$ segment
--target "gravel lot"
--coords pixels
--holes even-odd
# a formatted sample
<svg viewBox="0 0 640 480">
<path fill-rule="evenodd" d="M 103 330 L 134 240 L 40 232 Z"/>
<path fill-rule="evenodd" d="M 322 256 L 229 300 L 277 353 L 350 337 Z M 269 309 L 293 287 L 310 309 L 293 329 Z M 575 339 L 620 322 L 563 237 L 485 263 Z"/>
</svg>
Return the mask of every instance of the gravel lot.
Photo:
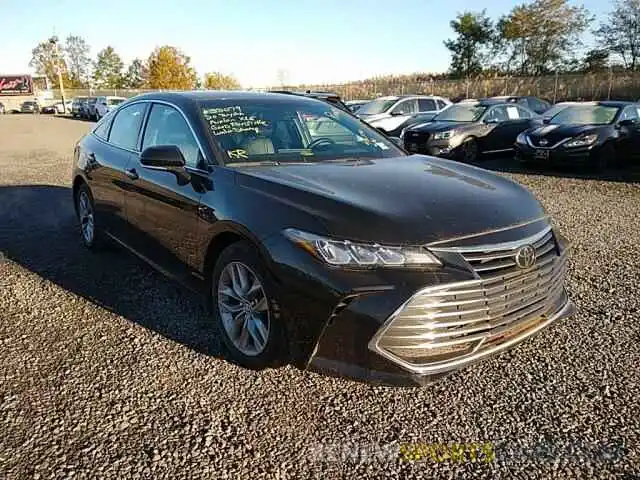
<svg viewBox="0 0 640 480">
<path fill-rule="evenodd" d="M 256 372 L 229 363 L 199 300 L 123 252 L 115 250 L 96 255 L 83 250 L 72 212 L 69 177 L 73 144 L 92 124 L 63 118 L 0 115 L 0 252 L 5 253 L 0 275 L 0 478 L 324 478 L 471 478 L 640 478 L 640 171 L 617 171 L 598 179 L 568 171 L 545 174 L 508 171 L 509 161 L 491 160 L 483 165 L 505 171 L 535 192 L 574 246 L 568 287 L 579 311 L 575 317 L 551 328 L 512 351 L 451 376 L 429 389 L 396 389 L 372 386 L 300 371 L 292 367 Z M 493 443 L 494 462 L 405 462 L 398 460 L 398 443 Z M 342 448 L 352 455 L 335 462 Z"/>
</svg>

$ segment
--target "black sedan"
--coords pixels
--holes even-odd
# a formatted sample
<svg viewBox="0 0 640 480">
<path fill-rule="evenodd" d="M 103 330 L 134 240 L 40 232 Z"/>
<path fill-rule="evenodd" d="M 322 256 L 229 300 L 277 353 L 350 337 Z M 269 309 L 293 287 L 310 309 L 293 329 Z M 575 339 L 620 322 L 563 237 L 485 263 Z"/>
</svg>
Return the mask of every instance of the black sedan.
<svg viewBox="0 0 640 480">
<path fill-rule="evenodd" d="M 467 101 L 452 105 L 434 117 L 431 121 L 406 128 L 400 136 L 406 151 L 456 159 L 461 161 L 470 162 L 476 161 L 480 154 L 499 153 L 512 151 L 514 142 L 520 133 L 542 122 L 534 112 L 520 105 L 489 99 L 480 101 Z"/>
<path fill-rule="evenodd" d="M 544 118 L 545 125 L 530 129 L 519 136 L 516 142 L 516 157 L 523 162 L 534 162 L 591 166 L 597 169 L 603 169 L 621 159 L 640 158 L 640 103 L 606 101 L 604 102 L 570 104 L 550 118 Z"/>
<path fill-rule="evenodd" d="M 77 145 L 74 152 L 73 197 L 84 244 L 93 251 L 108 241 L 119 245 L 173 278 L 203 293 L 211 308 L 211 323 L 226 344 L 230 356 L 241 364 L 255 369 L 289 362 L 297 366 L 378 382 L 394 384 L 424 384 L 514 345 L 572 313 L 573 307 L 563 288 L 568 248 L 566 240 L 554 229 L 539 203 L 528 191 L 512 181 L 471 166 L 406 153 L 365 123 L 325 101 L 289 94 L 228 92 L 151 93 L 129 100 L 107 115 Z"/>
</svg>

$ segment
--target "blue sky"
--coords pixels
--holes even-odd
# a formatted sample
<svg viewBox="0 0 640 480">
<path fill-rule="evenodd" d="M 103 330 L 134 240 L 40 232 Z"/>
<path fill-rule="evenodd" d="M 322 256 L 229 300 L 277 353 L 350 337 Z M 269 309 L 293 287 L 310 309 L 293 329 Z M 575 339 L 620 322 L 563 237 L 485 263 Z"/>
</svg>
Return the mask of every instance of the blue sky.
<svg viewBox="0 0 640 480">
<path fill-rule="evenodd" d="M 154 47 L 165 44 L 176 46 L 189 55 L 198 74 L 216 70 L 234 74 L 244 86 L 263 86 L 276 84 L 279 70 L 287 71 L 287 83 L 320 83 L 353 80 L 376 75 L 422 71 L 437 72 L 447 70 L 449 55 L 442 42 L 452 34 L 448 23 L 459 11 L 485 9 L 493 19 L 509 11 L 517 2 L 513 0 L 491 0 L 485 8 L 476 0 L 399 0 L 395 1 L 363 0 L 325 0 L 318 2 L 303 0 L 172 0 L 82 0 L 26 0 L 20 1 L 0 0 L 1 23 L 0 36 L 0 73 L 30 72 L 28 65 L 33 47 L 54 32 L 61 37 L 71 34 L 83 36 L 92 47 L 92 56 L 107 45 L 113 46 L 126 62 L 136 57 L 146 58 Z M 601 19 L 613 2 L 604 0 L 572 1 L 572 4 L 583 4 Z"/>
</svg>

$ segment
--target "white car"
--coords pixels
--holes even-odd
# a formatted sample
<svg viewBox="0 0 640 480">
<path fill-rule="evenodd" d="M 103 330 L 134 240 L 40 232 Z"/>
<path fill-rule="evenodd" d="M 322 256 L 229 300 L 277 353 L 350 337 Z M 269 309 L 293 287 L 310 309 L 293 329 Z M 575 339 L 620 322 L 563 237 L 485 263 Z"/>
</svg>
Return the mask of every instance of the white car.
<svg viewBox="0 0 640 480">
<path fill-rule="evenodd" d="M 109 112 L 114 109 L 120 104 L 127 100 L 127 99 L 123 97 L 109 96 L 98 96 L 95 105 L 95 119 L 98 120 L 103 117 Z"/>
<path fill-rule="evenodd" d="M 54 106 L 56 114 L 63 114 L 65 113 L 62 102 L 57 102 Z M 66 109 L 66 113 L 69 114 L 72 112 L 72 100 L 66 100 L 65 103 Z"/>
<path fill-rule="evenodd" d="M 360 107 L 356 114 L 372 126 L 383 131 L 388 135 L 398 137 L 403 128 L 416 121 L 426 121 L 450 105 L 451 101 L 445 98 L 436 96 L 409 95 L 405 96 L 391 96 L 381 97 Z"/>
</svg>

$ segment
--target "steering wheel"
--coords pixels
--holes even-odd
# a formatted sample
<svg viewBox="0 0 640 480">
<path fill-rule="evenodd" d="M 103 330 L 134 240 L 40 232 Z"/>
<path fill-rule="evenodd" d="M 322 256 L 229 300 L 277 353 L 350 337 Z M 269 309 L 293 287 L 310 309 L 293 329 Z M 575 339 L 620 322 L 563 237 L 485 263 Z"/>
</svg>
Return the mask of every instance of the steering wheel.
<svg viewBox="0 0 640 480">
<path fill-rule="evenodd" d="M 322 145 L 324 145 L 331 146 L 336 144 L 336 142 L 329 138 L 325 137 L 320 137 L 310 143 L 307 148 L 312 149 L 314 149 Z"/>
</svg>

